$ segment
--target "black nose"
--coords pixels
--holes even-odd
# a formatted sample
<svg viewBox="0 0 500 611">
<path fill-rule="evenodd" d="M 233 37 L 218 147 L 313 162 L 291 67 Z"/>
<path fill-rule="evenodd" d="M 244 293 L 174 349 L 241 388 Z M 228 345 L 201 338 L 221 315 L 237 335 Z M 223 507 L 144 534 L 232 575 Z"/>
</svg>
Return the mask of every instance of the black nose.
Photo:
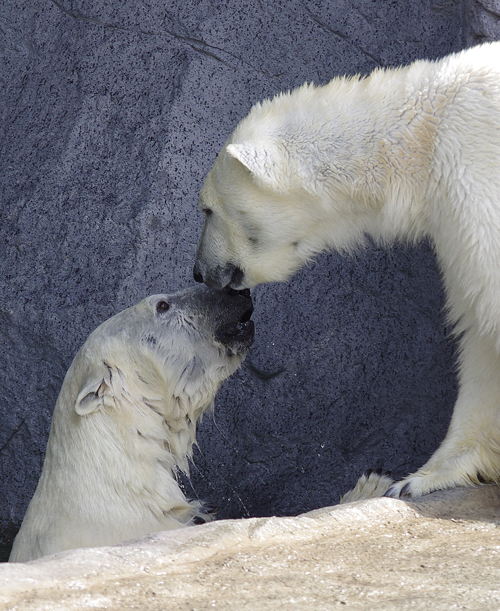
<svg viewBox="0 0 500 611">
<path fill-rule="evenodd" d="M 203 277 L 194 267 L 193 272 L 193 277 L 195 281 L 199 283 L 203 283 Z"/>
<path fill-rule="evenodd" d="M 230 284 L 236 285 L 237 286 L 241 284 L 244 276 L 244 273 L 239 267 L 230 265 L 228 266 L 229 270 L 233 266 L 234 270 L 231 277 Z"/>
<path fill-rule="evenodd" d="M 233 289 L 228 286 L 223 289 L 226 294 L 233 295 L 240 295 L 244 297 L 250 298 L 251 296 L 250 289 L 247 289 L 249 288 L 239 290 Z"/>
</svg>

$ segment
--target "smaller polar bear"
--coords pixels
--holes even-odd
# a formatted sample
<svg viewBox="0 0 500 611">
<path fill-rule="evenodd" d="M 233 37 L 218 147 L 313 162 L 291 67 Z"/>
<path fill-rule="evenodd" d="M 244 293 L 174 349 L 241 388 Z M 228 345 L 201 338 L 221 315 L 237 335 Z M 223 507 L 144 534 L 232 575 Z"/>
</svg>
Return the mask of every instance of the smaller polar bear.
<svg viewBox="0 0 500 611">
<path fill-rule="evenodd" d="M 249 292 L 223 291 L 198 287 L 175 294 L 151 296 L 106 321 L 91 334 L 76 356 L 66 375 L 55 408 L 41 477 L 13 546 L 10 561 L 23 562 L 64 550 L 80 547 L 111 545 L 158 531 L 209 520 L 200 503 L 186 499 L 175 478 L 176 469 L 187 473 L 195 438 L 197 421 L 212 404 L 220 384 L 239 367 L 254 338 L 253 307 Z"/>
<path fill-rule="evenodd" d="M 368 78 L 338 78 L 321 88 L 309 85 L 253 107 L 247 118 L 243 119 L 221 151 L 202 188 L 199 205 L 206 218 L 194 266 L 195 280 L 217 287 L 250 288 L 263 282 L 284 281 L 320 251 L 335 249 L 346 252 L 366 242 L 367 234 L 385 245 L 397 239 L 416 241 L 427 236 L 432 241 L 443 275 L 449 315 L 459 338 L 459 393 L 446 439 L 421 470 L 394 484 L 388 494 L 395 496 L 418 496 L 437 489 L 500 479 L 500 42 L 480 46 L 434 61 L 418 61 L 405 68 L 374 71 Z"/>
</svg>

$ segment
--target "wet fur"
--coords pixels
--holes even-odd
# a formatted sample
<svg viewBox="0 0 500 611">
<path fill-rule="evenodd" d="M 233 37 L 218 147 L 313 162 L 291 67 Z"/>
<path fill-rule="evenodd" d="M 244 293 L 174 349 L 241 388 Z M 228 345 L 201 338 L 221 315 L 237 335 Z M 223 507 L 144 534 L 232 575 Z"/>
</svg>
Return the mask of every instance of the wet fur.
<svg viewBox="0 0 500 611">
<path fill-rule="evenodd" d="M 222 319 L 226 314 L 220 311 L 217 291 L 197 290 L 169 296 L 152 296 L 108 320 L 94 331 L 77 354 L 66 375 L 55 409 L 41 478 L 13 546 L 10 561 L 23 562 L 71 548 L 110 545 L 158 531 L 175 528 L 210 519 L 199 502 L 187 500 L 176 480 L 176 470 L 188 473 L 197 422 L 205 411 L 211 407 L 220 384 L 239 367 L 244 355 L 243 348 L 229 349 L 215 340 L 216 316 Z M 169 303 L 169 311 L 157 311 L 156 306 L 163 301 Z"/>
</svg>

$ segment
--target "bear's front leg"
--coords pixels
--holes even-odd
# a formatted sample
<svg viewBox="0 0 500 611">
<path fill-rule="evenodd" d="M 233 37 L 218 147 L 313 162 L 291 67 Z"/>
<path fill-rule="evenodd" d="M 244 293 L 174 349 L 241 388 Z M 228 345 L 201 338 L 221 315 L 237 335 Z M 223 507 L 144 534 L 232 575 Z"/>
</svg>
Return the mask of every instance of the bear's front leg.
<svg viewBox="0 0 500 611">
<path fill-rule="evenodd" d="M 402 480 L 392 484 L 384 496 L 399 498 L 415 498 L 439 490 L 461 486 L 469 486 L 490 481 L 496 481 L 497 477 L 491 477 L 486 474 L 486 470 L 491 470 L 482 456 L 483 452 L 479 446 L 474 444 L 473 440 L 464 439 L 463 441 L 471 443 L 468 447 L 458 440 L 451 440 L 449 434 L 441 446 L 421 469 Z M 457 449 L 453 453 L 453 447 Z M 495 470 L 498 471 L 498 464 Z"/>
<path fill-rule="evenodd" d="M 459 393 L 447 435 L 439 448 L 422 468 L 401 481 L 394 483 L 387 492 L 385 496 L 400 497 L 417 497 L 436 490 L 471 485 L 493 481 L 499 481 L 500 475 L 500 355 L 493 337 L 483 335 L 473 329 L 469 329 L 462 338 L 459 377 Z"/>
</svg>

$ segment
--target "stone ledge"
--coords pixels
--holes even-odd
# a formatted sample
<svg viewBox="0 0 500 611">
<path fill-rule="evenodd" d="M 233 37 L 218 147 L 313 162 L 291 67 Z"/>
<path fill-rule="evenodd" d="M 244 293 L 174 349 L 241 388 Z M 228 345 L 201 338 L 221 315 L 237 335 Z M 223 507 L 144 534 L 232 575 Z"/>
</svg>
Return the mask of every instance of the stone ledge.
<svg viewBox="0 0 500 611">
<path fill-rule="evenodd" d="M 297 517 L 226 520 L 197 527 L 160 533 L 115 547 L 69 551 L 25 564 L 0 565 L 0 609 L 7 611 L 94 609 L 140 609 L 146 611 L 166 608 L 170 610 L 239 609 L 273 610 L 294 606 L 302 611 L 330 609 L 346 605 L 356 609 L 419 609 L 448 610 L 454 604 L 471 609 L 485 609 L 500 605 L 500 540 L 492 536 L 500 523 L 500 487 L 485 486 L 473 489 L 460 489 L 435 493 L 417 501 L 405 501 L 383 498 L 320 509 Z"/>
</svg>

